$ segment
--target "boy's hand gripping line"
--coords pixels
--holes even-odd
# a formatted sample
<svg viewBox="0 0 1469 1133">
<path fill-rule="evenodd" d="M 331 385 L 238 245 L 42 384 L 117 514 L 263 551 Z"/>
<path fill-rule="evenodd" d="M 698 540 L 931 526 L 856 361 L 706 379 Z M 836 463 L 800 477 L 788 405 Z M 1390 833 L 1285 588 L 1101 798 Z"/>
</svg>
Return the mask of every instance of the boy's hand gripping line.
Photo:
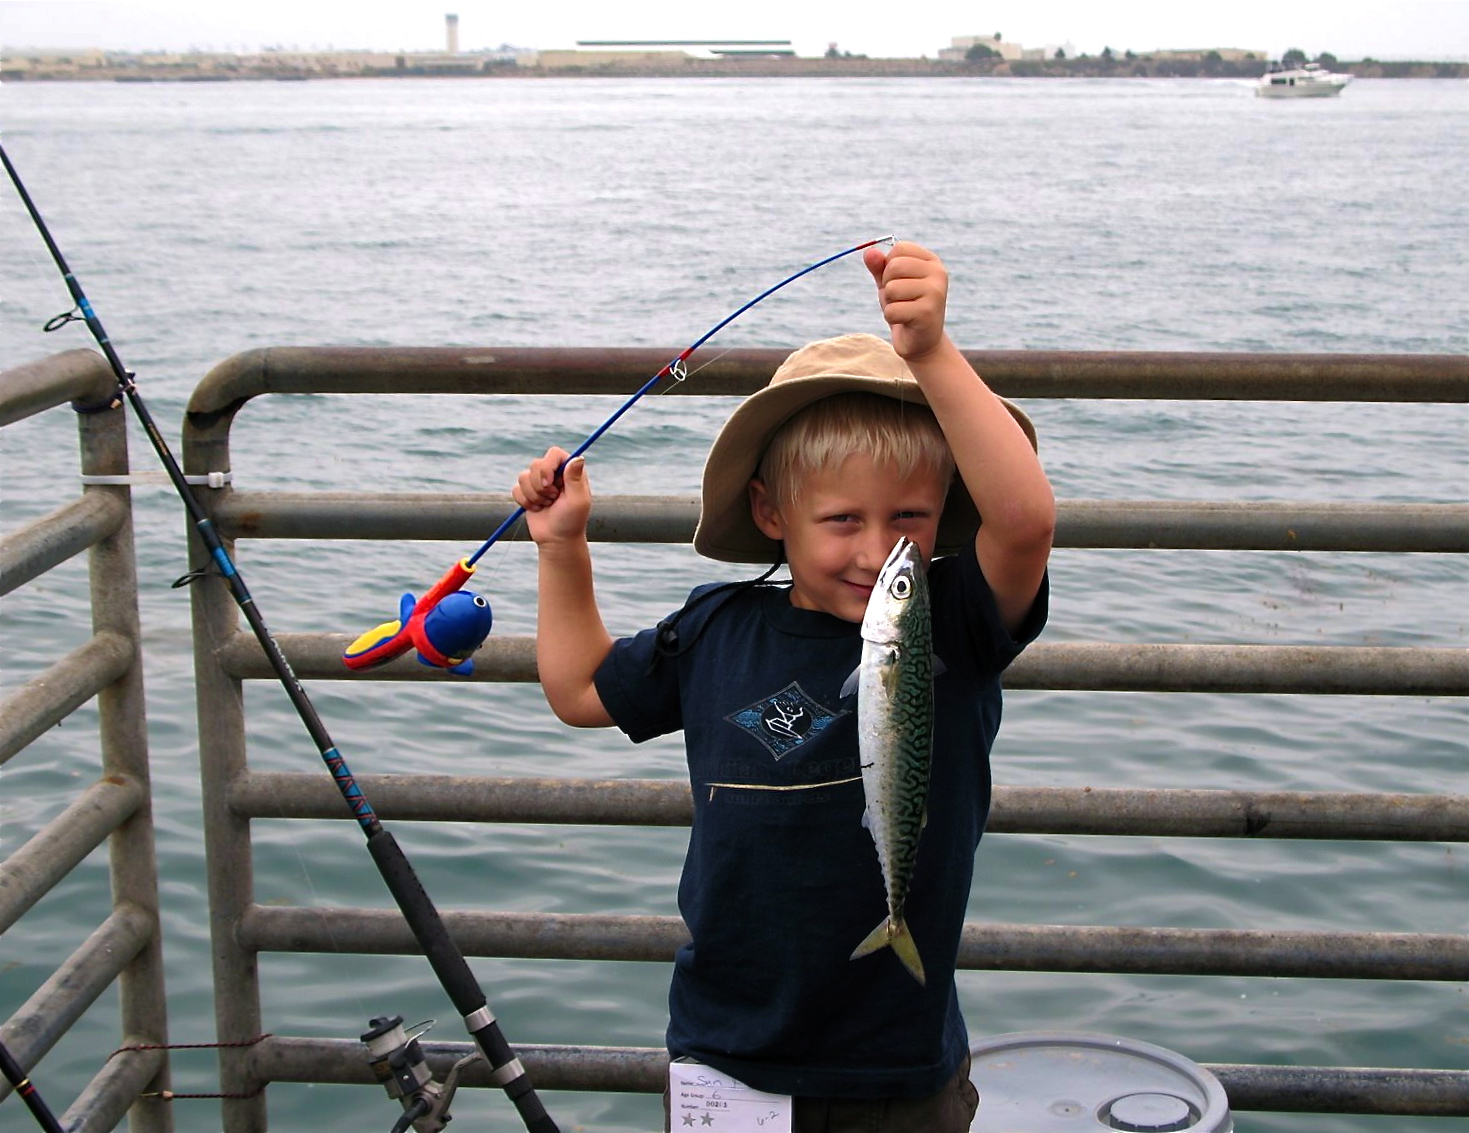
<svg viewBox="0 0 1469 1133">
<path fill-rule="evenodd" d="M 401 596 L 398 620 L 381 624 L 354 640 L 343 655 L 344 664 L 352 670 L 367 670 L 389 662 L 409 650 L 416 650 L 421 663 L 466 675 L 474 669 L 470 658 L 489 634 L 494 617 L 487 599 L 460 588 L 472 575 L 480 558 L 525 515 L 524 507 L 517 507 L 490 535 L 472 556 L 455 563 L 423 597 L 415 601 L 411 593 Z M 764 299 L 798 279 L 830 263 L 879 244 L 891 244 L 895 238 L 890 235 L 855 245 L 795 272 L 758 295 L 721 320 L 657 372 L 598 427 L 567 457 L 567 462 L 582 455 L 646 394 L 668 376 L 680 383 L 687 378 L 687 359 L 713 336 Z"/>
</svg>

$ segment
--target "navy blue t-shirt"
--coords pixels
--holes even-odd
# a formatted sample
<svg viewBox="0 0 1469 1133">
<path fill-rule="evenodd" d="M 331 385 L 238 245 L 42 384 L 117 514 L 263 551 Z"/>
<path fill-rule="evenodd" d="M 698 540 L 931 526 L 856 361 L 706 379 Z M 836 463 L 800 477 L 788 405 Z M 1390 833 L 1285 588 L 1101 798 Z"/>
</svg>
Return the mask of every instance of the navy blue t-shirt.
<svg viewBox="0 0 1469 1133">
<path fill-rule="evenodd" d="M 680 910 L 693 939 L 676 954 L 667 1042 L 672 1057 L 690 1056 L 765 1092 L 797 1096 L 922 1097 L 937 1092 L 957 1070 L 969 1044 L 952 979 L 974 862 L 990 803 L 989 751 L 1001 717 L 1000 673 L 1042 629 L 1048 612 L 1045 582 L 1018 637 L 1007 634 L 971 546 L 930 568 L 935 653 L 945 668 L 935 681 L 935 734 L 927 819 L 904 912 L 925 969 L 927 986 L 919 985 L 889 948 L 854 961 L 849 955 L 886 916 L 885 891 L 871 833 L 863 826 L 855 699 L 839 692 L 861 656 L 860 625 L 790 605 L 788 587 L 763 586 L 722 593 L 692 605 L 677 625 L 679 640 L 695 644 L 654 664 L 656 629 L 620 640 L 596 674 L 596 687 L 612 719 L 635 742 L 683 729 L 696 814 L 678 894 Z"/>
</svg>

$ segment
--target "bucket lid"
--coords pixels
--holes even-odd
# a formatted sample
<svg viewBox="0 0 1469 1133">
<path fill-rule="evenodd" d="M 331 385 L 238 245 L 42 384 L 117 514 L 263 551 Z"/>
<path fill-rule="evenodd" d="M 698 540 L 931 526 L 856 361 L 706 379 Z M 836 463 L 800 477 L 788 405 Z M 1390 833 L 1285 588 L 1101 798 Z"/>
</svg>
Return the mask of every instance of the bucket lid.
<svg viewBox="0 0 1469 1133">
<path fill-rule="evenodd" d="M 1079 1033 L 1031 1032 L 1000 1035 L 971 1044 L 971 1079 L 980 1093 L 980 1105 L 971 1129 L 976 1133 L 1094 1133 L 1101 1130 L 1122 1130 L 1128 1133 L 1232 1133 L 1233 1123 L 1224 1090 L 1214 1075 L 1180 1055 L 1154 1045 L 1120 1037 Z"/>
</svg>

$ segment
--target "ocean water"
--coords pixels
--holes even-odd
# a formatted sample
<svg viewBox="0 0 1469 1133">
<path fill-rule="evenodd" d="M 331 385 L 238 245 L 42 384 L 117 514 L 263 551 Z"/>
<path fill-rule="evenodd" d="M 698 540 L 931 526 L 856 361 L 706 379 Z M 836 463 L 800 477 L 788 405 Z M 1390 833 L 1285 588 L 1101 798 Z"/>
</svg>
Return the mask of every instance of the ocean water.
<svg viewBox="0 0 1469 1133">
<path fill-rule="evenodd" d="M 1276 105 L 1229 81 L 586 80 L 8 86 L 0 90 L 0 133 L 172 444 L 187 396 L 211 366 L 245 349 L 277 345 L 661 346 L 673 353 L 778 278 L 844 247 L 891 232 L 929 244 L 950 266 L 952 336 L 969 348 L 1449 353 L 1469 352 L 1469 83 L 1361 80 L 1336 101 Z M 998 784 L 1466 792 L 1464 701 L 1454 698 L 1165 695 L 1015 691 L 993 759 Z M 1459 845 L 991 836 L 981 848 L 970 918 L 1000 922 L 1460 933 L 1469 931 L 1469 868 Z M 1030 401 L 1047 468 L 1061 498 L 1462 502 L 1469 477 L 1469 410 L 1463 405 Z M 1054 613 L 1045 640 L 1469 647 L 1464 564 L 1449 556 L 1061 550 L 1053 558 Z M 1464 1068 L 1469 1052 L 1464 985 L 969 972 L 959 982 L 973 1034 L 1044 1028 L 1123 1034 L 1209 1062 Z M 615 401 L 410 397 L 259 399 L 234 427 L 237 484 L 291 490 L 505 490 L 529 456 L 587 435 Z M 677 738 L 641 745 L 557 725 L 535 688 L 320 684 L 311 696 L 355 771 L 681 778 Z M 213 1024 L 187 599 L 168 585 L 185 570 L 183 512 L 166 488 L 138 488 L 134 497 L 173 1042 L 210 1042 Z M 442 908 L 672 914 L 682 830 L 396 825 L 398 835 Z M 240 564 L 274 632 L 360 632 L 472 548 L 435 543 L 242 543 Z M 472 961 L 511 1042 L 657 1046 L 665 1024 L 665 965 Z M 462 1038 L 451 1008 L 421 958 L 262 956 L 265 1028 L 277 1034 L 353 1038 L 376 1013 L 443 1020 L 434 1037 Z M 593 485 L 601 492 L 692 492 L 728 400 L 649 397 L 592 451 Z M 387 899 L 350 823 L 256 822 L 259 902 L 386 907 Z M 39 331 L 70 300 L 16 198 L 0 192 L 0 368 L 90 342 L 82 329 Z M 732 346 L 791 346 L 836 332 L 882 329 L 865 272 L 848 259 L 803 279 L 729 326 L 694 363 Z M 106 862 L 96 856 L 0 941 L 0 1018 L 24 1001 L 104 914 Z M 95 776 L 95 723 L 86 709 L 0 771 L 0 853 L 13 851 Z M 12 690 L 88 634 L 84 564 L 75 561 L 0 603 L 0 690 Z M 682 548 L 597 548 L 598 586 L 610 629 L 627 633 L 658 619 L 698 582 L 732 574 Z M 0 433 L 0 512 L 6 532 L 75 496 L 74 422 L 63 410 Z M 375 1089 L 272 1085 L 273 1130 L 388 1129 L 397 1108 Z M 277 686 L 248 688 L 252 764 L 267 769 L 318 770 L 315 751 Z M 119 1041 L 101 1008 L 41 1064 L 35 1079 L 60 1110 Z M 502 633 L 534 629 L 534 551 L 506 544 L 481 569 Z M 660 1120 L 652 1097 L 548 1094 L 562 1128 L 644 1131 Z M 1438 1130 L 1435 1121 L 1237 1114 L 1242 1131 Z M 498 1092 L 470 1091 L 455 1104 L 463 1128 L 515 1126 Z M 217 1089 L 212 1051 L 175 1055 L 176 1091 Z M 216 1102 L 178 1101 L 180 1131 L 218 1128 Z M 134 465 L 153 467 L 135 429 Z"/>
</svg>

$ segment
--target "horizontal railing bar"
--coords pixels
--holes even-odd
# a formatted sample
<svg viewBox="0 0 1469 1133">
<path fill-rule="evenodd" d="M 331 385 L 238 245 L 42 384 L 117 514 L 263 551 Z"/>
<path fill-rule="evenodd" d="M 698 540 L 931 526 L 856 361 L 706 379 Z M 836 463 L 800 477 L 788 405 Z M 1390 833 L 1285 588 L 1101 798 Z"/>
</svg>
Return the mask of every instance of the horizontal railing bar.
<svg viewBox="0 0 1469 1133">
<path fill-rule="evenodd" d="M 1256 550 L 1425 553 L 1469 553 L 1469 505 L 1288 502 L 1107 501 L 1074 499 L 1058 501 L 1057 548 Z M 470 543 L 484 538 L 515 506 L 506 494 L 479 493 L 444 494 L 233 491 L 220 495 L 214 517 L 221 532 L 233 538 L 446 540 Z M 626 543 L 689 543 L 700 515 L 698 498 L 692 496 L 599 496 L 587 530 L 591 541 Z"/>
<path fill-rule="evenodd" d="M 60 722 L 127 671 L 136 657 L 135 644 L 125 636 L 111 632 L 103 632 L 95 635 L 0 702 L 0 766 L 6 762 L 27 745 Z"/>
<path fill-rule="evenodd" d="M 0 1039 L 23 1064 L 35 1065 L 73 1026 L 151 939 L 155 924 L 148 914 L 134 904 L 124 902 L 116 906 L 108 917 L 0 1029 Z M 12 1089 L 8 1082 L 0 1082 L 0 1102 Z"/>
<path fill-rule="evenodd" d="M 1469 935 L 1201 929 L 1110 926 L 1005 925 L 966 923 L 961 938 L 958 967 L 965 970 L 1451 981 L 1469 980 Z M 676 949 L 689 939 L 681 918 L 670 916 L 550 914 L 446 911 L 443 920 L 466 955 L 508 958 L 671 962 Z M 363 954 L 418 954 L 419 948 L 400 913 L 391 910 L 252 906 L 241 919 L 240 943 L 256 951 L 330 953 L 350 949 Z"/>
<path fill-rule="evenodd" d="M 1246 501 L 1212 502 L 1137 500 L 1058 500 L 1056 547 L 1076 549 L 1172 549 L 1432 553 L 1469 553 L 1469 505 Z"/>
<path fill-rule="evenodd" d="M 1469 1071 L 1220 1064 L 1201 1064 L 1221 1081 L 1233 1111 L 1283 1111 L 1410 1116 L 1469 1116 Z M 666 1086 L 668 1054 L 662 1047 L 613 1047 L 522 1045 L 515 1049 L 539 1089 L 658 1094 Z M 274 1036 L 257 1043 L 248 1054 L 251 1076 L 265 1081 L 376 1085 L 360 1041 Z M 423 1039 L 419 1043 L 436 1078 L 442 1080 L 449 1068 L 473 1051 L 471 1044 Z M 489 1068 L 479 1061 L 465 1066 L 460 1083 L 469 1088 L 492 1087 Z"/>
<path fill-rule="evenodd" d="M 495 822 L 582 825 L 689 826 L 694 808 L 687 780 L 626 779 L 622 780 L 501 778 L 448 775 L 356 775 L 364 794 L 373 799 L 375 811 L 384 819 L 403 821 Z M 247 771 L 232 783 L 229 799 L 231 811 L 244 818 L 352 818 L 334 783 L 325 781 L 326 791 L 320 790 L 322 777 L 311 773 Z"/>
<path fill-rule="evenodd" d="M 1437 696 L 1469 696 L 1469 649 L 1388 647 L 1072 643 L 1032 645 L 1004 674 L 1007 690 L 1025 689 L 1277 694 Z"/>
<path fill-rule="evenodd" d="M 1005 673 L 1006 690 L 1033 689 L 1087 691 L 1253 693 L 1340 695 L 1469 696 L 1469 649 L 1394 647 L 1066 643 L 1039 643 L 1030 647 Z M 341 658 L 353 637 L 345 634 L 282 634 L 277 639 L 295 674 L 306 680 L 421 680 L 447 682 L 536 681 L 534 639 L 527 635 L 491 637 L 475 656 L 475 672 L 466 678 L 418 663 L 408 654 L 373 671 L 348 671 Z M 225 672 L 238 679 L 272 679 L 275 675 L 253 635 L 238 633 L 216 653 Z"/>
<path fill-rule="evenodd" d="M 219 495 L 213 515 L 221 533 L 232 538 L 442 540 L 471 544 L 484 539 L 516 506 L 505 493 L 387 493 L 230 491 Z M 593 542 L 688 543 L 692 538 L 700 508 L 695 496 L 600 496 L 587 528 Z M 516 529 L 510 538 L 527 539 L 522 530 Z"/>
<path fill-rule="evenodd" d="M 73 401 L 91 405 L 108 401 L 116 393 L 116 379 L 103 356 L 92 349 L 75 349 L 46 357 L 0 373 L 0 426 L 7 425 Z"/>
<path fill-rule="evenodd" d="M 140 1093 L 154 1080 L 164 1065 L 166 1051 L 143 1049 L 123 1051 L 107 1061 L 61 1118 L 64 1128 L 70 1133 L 114 1133 L 123 1122 L 132 1106 L 138 1102 Z M 148 1046 L 154 1041 L 145 1037 L 127 1036 L 121 1046 Z M 160 1099 L 152 1104 L 165 1105 L 169 1103 Z"/>
<path fill-rule="evenodd" d="M 1001 786 L 993 788 L 988 834 L 1029 834 L 1469 842 L 1469 795 Z M 362 775 L 355 777 L 381 817 L 388 820 L 585 825 L 688 826 L 693 819 L 691 791 L 685 780 L 629 779 L 518 778 L 450 775 Z M 239 817 L 305 819 L 353 817 L 333 784 L 307 772 L 248 771 L 231 785 L 230 807 Z"/>
<path fill-rule="evenodd" d="M 1181 352 L 963 351 L 995 391 L 1007 396 L 1035 398 L 1447 402 L 1469 402 L 1469 355 L 1282 354 Z M 235 413 L 247 399 L 266 393 L 599 394 L 628 396 L 680 353 L 682 348 L 544 348 L 454 347 L 411 348 L 286 347 L 252 350 L 229 358 L 212 369 L 192 394 L 187 410 L 192 428 L 209 429 L 218 415 Z M 789 349 L 745 348 L 727 350 L 707 362 L 695 354 L 696 379 L 671 386 L 677 395 L 746 395 L 765 385 Z"/>
<path fill-rule="evenodd" d="M 661 1093 L 668 1080 L 668 1052 L 661 1048 L 517 1044 L 515 1049 L 538 1089 L 634 1093 Z M 356 1085 L 376 1084 L 362 1043 L 353 1040 L 296 1037 L 273 1035 L 252 1046 L 246 1055 L 251 1076 L 267 1082 L 311 1082 Z M 441 1081 L 453 1064 L 473 1051 L 472 1044 L 422 1038 L 418 1041 L 436 1078 Z M 489 1067 L 479 1060 L 461 1071 L 461 1085 L 480 1089 L 491 1084 Z"/>
<path fill-rule="evenodd" d="M 683 922 L 678 916 L 637 916 L 610 914 L 531 914 L 440 910 L 445 925 L 465 955 L 510 958 L 671 962 L 677 948 L 690 940 Z M 366 955 L 417 955 L 422 950 L 397 910 L 358 908 L 322 908 L 254 905 L 244 911 L 236 934 L 241 946 L 258 952 L 303 953 L 351 952 Z"/>
<path fill-rule="evenodd" d="M 994 791 L 987 832 L 1081 835 L 1192 837 L 1236 837 L 1286 839 L 1469 842 L 1469 794 L 1440 794 L 1238 791 L 1233 790 L 1021 787 L 999 786 Z"/>
<path fill-rule="evenodd" d="M 0 934 L 8 930 L 18 919 L 144 804 L 144 788 L 135 778 L 113 775 L 93 783 L 56 817 L 0 864 Z"/>
<path fill-rule="evenodd" d="M 348 670 L 341 658 L 354 637 L 346 634 L 280 634 L 275 636 L 293 671 L 302 679 L 331 680 L 366 680 L 462 682 L 537 682 L 534 638 L 527 635 L 492 635 L 474 655 L 475 671 L 471 676 L 457 676 L 443 669 L 422 665 L 411 652 L 369 671 Z M 233 636 L 214 654 L 225 674 L 239 679 L 275 679 L 275 674 L 253 634 L 240 632 Z"/>
<path fill-rule="evenodd" d="M 964 969 L 1042 972 L 1403 980 L 1460 982 L 1469 976 L 1469 935 L 1363 932 L 1285 931 L 1112 926 L 998 925 L 967 923 L 961 935 L 959 967 Z"/>
<path fill-rule="evenodd" d="M 0 539 L 0 595 L 8 594 L 116 532 L 128 516 L 128 502 L 115 493 L 93 491 L 42 518 Z"/>
<path fill-rule="evenodd" d="M 1229 1100 L 1231 1111 L 1261 1111 L 1440 1117 L 1469 1116 L 1469 1071 L 1459 1070 L 1336 1067 L 1293 1067 L 1239 1064 L 1203 1064 L 1218 1078 Z"/>
</svg>

